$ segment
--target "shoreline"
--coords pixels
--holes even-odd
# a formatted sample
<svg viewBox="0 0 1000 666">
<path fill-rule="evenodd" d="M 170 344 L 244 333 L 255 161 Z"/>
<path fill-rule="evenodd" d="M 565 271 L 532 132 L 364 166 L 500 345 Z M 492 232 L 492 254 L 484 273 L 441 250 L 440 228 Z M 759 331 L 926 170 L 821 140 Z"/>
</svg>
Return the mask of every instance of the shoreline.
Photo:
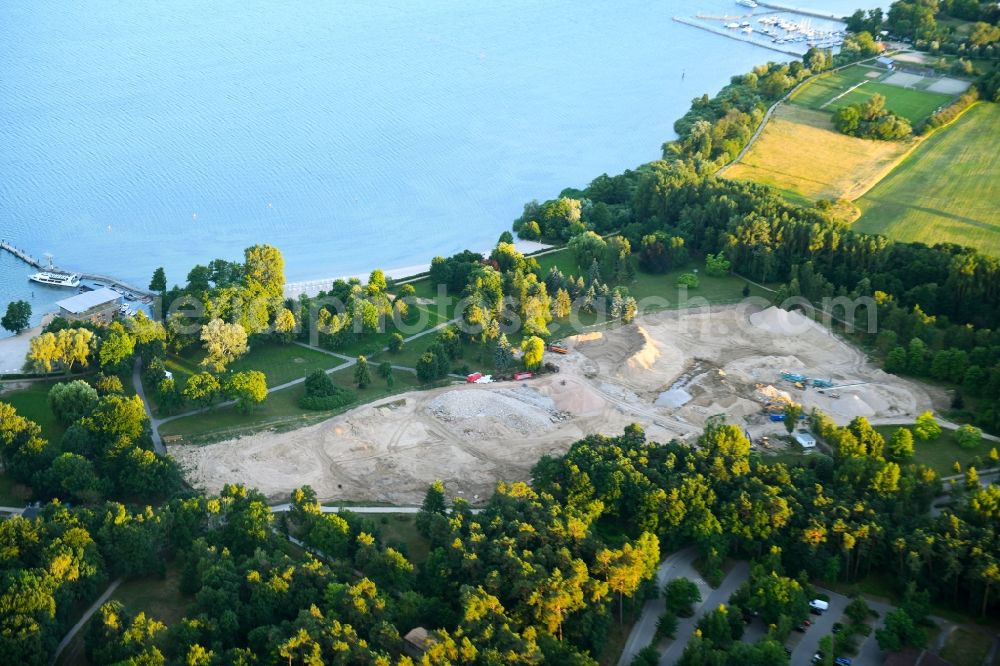
<svg viewBox="0 0 1000 666">
<path fill-rule="evenodd" d="M 368 277 L 370 271 L 366 273 L 359 273 L 321 279 L 289 282 L 284 285 L 284 294 L 286 298 L 296 298 L 301 295 L 314 296 L 320 291 L 328 290 L 334 281 L 341 280 L 347 281 L 356 278 L 364 282 Z M 418 279 L 426 275 L 430 271 L 431 260 L 422 263 L 388 269 L 382 269 L 386 277 L 397 282 L 405 282 Z M 526 256 L 535 255 L 561 248 L 559 246 L 549 245 L 535 241 L 519 239 L 515 237 L 513 244 L 518 251 Z M 492 247 L 484 251 L 479 252 L 485 256 L 489 256 Z"/>
</svg>

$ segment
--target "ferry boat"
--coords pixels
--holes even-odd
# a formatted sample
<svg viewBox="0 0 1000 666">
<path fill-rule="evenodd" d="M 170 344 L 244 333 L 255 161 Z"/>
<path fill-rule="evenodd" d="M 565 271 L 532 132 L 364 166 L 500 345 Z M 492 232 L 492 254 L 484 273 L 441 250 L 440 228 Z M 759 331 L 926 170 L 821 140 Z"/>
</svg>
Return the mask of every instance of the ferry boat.
<svg viewBox="0 0 1000 666">
<path fill-rule="evenodd" d="M 42 271 L 29 276 L 29 280 L 43 284 L 54 286 L 77 288 L 80 284 L 80 276 L 77 274 L 69 274 L 47 271 Z"/>
</svg>

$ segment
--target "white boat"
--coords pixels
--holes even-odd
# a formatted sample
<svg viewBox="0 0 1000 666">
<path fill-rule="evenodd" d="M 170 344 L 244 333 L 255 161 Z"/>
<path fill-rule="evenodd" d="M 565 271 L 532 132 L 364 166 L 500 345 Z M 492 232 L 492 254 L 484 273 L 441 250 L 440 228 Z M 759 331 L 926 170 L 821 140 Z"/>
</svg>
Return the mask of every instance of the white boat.
<svg viewBox="0 0 1000 666">
<path fill-rule="evenodd" d="M 747 34 L 752 34 L 753 30 L 753 28 L 748 26 L 749 27 L 746 27 L 742 28 L 742 32 L 746 33 Z"/>
<path fill-rule="evenodd" d="M 76 274 L 70 274 L 47 271 L 42 271 L 29 276 L 29 280 L 43 284 L 52 286 L 69 287 L 74 288 L 80 286 L 80 276 Z"/>
<path fill-rule="evenodd" d="M 737 0 L 736 4 L 746 7 L 751 8 L 758 8 L 758 3 L 754 0 Z"/>
<path fill-rule="evenodd" d="M 730 22 L 732 23 L 728 23 L 725 27 L 728 29 L 735 29 L 739 28 L 739 24 L 734 22 Z"/>
</svg>

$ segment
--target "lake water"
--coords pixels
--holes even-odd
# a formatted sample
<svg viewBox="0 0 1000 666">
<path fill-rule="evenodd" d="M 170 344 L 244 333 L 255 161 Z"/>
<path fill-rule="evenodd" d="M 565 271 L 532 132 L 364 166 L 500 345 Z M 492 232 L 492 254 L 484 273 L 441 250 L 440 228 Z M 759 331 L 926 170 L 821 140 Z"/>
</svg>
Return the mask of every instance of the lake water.
<svg viewBox="0 0 1000 666">
<path fill-rule="evenodd" d="M 745 12 L 728 0 L 690 2 L 518 0 L 473 3 L 443 0 L 413 2 L 310 0 L 176 0 L 159 4 L 119 0 L 39 0 L 0 3 L 0 235 L 38 256 L 49 251 L 61 267 L 112 274 L 145 286 L 154 267 L 165 265 L 170 283 L 182 282 L 190 266 L 219 257 L 237 259 L 246 245 L 271 242 L 284 252 L 290 282 L 421 263 L 436 255 L 490 246 L 529 200 L 553 197 L 565 186 L 583 186 L 601 172 L 614 173 L 658 157 L 662 142 L 673 137 L 672 124 L 698 94 L 711 93 L 756 63 L 788 57 L 673 22 L 671 16 Z M 37 316 L 66 292 L 27 284 L 28 269 L 6 254 L 0 257 L 0 308 L 14 298 L 32 298 Z M 849 0 L 800 0 L 798 6 L 848 13 L 858 4 Z"/>
</svg>

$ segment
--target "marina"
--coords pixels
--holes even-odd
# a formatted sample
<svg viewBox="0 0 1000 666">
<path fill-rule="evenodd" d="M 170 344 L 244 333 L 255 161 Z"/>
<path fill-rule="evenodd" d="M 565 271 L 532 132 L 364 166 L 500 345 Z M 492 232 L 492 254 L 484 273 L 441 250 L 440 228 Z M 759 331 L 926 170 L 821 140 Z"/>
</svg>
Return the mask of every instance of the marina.
<svg viewBox="0 0 1000 666">
<path fill-rule="evenodd" d="M 795 56 L 800 56 L 802 52 L 790 48 L 786 48 L 777 44 L 756 40 L 746 33 L 736 32 L 704 23 L 699 22 L 693 19 L 678 16 L 674 16 L 673 21 L 680 23 L 739 41 L 762 47 L 785 54 Z"/>
<path fill-rule="evenodd" d="M 28 277 L 31 281 L 50 286 L 76 288 L 83 292 L 99 288 L 106 287 L 121 294 L 127 300 L 151 303 L 155 294 L 148 290 L 140 288 L 113 277 L 101 274 L 64 270 L 54 265 L 49 256 L 47 263 L 36 258 L 26 251 L 13 245 L 3 239 L 0 243 L 0 250 L 5 251 L 41 272 Z"/>
<path fill-rule="evenodd" d="M 692 18 L 674 17 L 675 21 L 733 39 L 749 43 L 783 53 L 801 57 L 810 47 L 838 50 L 846 35 L 846 27 L 840 18 L 832 14 L 765 3 L 759 3 L 754 0 L 737 0 L 736 5 L 750 9 L 764 8 L 760 11 L 720 16 L 700 13 Z"/>
</svg>

